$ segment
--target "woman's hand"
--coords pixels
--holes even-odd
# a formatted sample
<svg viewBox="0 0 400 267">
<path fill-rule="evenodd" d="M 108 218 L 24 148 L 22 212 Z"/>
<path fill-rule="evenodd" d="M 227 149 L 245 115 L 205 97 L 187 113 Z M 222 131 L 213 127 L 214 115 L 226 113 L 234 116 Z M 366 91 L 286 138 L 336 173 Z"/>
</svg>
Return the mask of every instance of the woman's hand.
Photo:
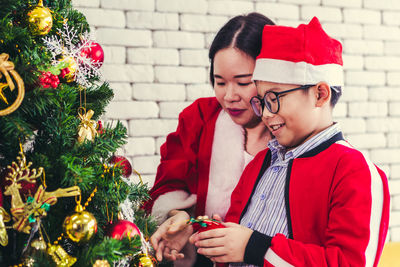
<svg viewBox="0 0 400 267">
<path fill-rule="evenodd" d="M 249 239 L 253 232 L 254 231 L 250 229 L 235 223 L 222 223 L 227 228 L 220 228 L 193 234 L 190 238 L 190 242 L 194 244 L 198 247 L 197 252 L 209 258 L 215 262 L 243 262 L 244 258 L 245 249 Z"/>
<path fill-rule="evenodd" d="M 186 223 L 191 218 L 187 212 L 175 210 L 170 212 L 171 217 L 161 224 L 155 233 L 150 237 L 150 242 L 156 252 L 156 257 L 158 261 L 162 261 L 163 257 L 168 260 L 175 261 L 173 260 L 181 259 L 185 256 L 181 253 L 179 253 L 184 246 L 187 242 L 190 236 L 193 232 L 192 227 Z"/>
</svg>

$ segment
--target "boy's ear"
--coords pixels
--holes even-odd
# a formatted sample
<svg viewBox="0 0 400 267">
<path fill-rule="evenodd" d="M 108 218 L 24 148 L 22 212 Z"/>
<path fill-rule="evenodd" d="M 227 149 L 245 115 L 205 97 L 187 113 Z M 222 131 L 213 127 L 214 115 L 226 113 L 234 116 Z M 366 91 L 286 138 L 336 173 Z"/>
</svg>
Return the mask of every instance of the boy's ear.
<svg viewBox="0 0 400 267">
<path fill-rule="evenodd" d="M 321 107 L 326 104 L 330 104 L 331 95 L 331 91 L 329 86 L 328 84 L 324 82 L 320 82 L 319 84 L 318 82 L 314 88 L 314 92 L 316 99 L 316 107 Z"/>
</svg>

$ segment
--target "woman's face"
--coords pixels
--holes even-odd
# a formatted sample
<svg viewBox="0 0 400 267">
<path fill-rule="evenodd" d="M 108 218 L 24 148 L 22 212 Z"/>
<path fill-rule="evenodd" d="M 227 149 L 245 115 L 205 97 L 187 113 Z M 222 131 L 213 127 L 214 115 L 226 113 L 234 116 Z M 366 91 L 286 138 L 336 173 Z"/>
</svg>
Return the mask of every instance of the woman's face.
<svg viewBox="0 0 400 267">
<path fill-rule="evenodd" d="M 214 86 L 216 97 L 223 108 L 230 116 L 234 122 L 246 128 L 253 127 L 261 121 L 254 113 L 250 104 L 250 99 L 257 94 L 257 89 L 254 82 L 251 81 L 252 76 L 255 65 L 255 60 L 250 56 L 238 49 L 234 48 L 226 48 L 216 52 L 214 59 Z"/>
</svg>

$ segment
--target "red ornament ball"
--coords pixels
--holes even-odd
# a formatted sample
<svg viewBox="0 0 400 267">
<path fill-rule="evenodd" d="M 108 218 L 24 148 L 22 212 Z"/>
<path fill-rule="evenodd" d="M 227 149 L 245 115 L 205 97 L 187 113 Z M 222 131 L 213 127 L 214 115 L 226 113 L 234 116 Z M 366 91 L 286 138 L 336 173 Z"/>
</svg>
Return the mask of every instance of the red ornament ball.
<svg viewBox="0 0 400 267">
<path fill-rule="evenodd" d="M 113 156 L 110 161 L 110 163 L 111 163 L 118 166 L 122 168 L 122 174 L 125 178 L 129 177 L 132 173 L 132 167 L 128 159 L 122 156 Z"/>
<path fill-rule="evenodd" d="M 95 63 L 99 63 L 100 67 L 104 61 L 104 52 L 102 48 L 99 43 L 94 42 L 90 42 L 89 45 L 91 47 L 85 47 L 81 49 L 81 56 L 84 57 L 88 58 L 94 61 Z"/>
<path fill-rule="evenodd" d="M 133 238 L 137 235 L 140 235 L 140 231 L 138 227 L 133 223 L 129 221 L 125 220 L 121 220 L 114 223 L 110 225 L 107 234 L 107 236 L 111 237 L 115 239 L 119 239 L 119 240 L 126 236 Z"/>
</svg>

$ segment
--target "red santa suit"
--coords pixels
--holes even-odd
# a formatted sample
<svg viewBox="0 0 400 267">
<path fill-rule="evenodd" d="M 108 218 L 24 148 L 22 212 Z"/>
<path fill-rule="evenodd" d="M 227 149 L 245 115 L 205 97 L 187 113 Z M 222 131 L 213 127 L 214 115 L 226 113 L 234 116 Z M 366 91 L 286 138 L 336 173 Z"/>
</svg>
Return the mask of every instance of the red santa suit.
<svg viewBox="0 0 400 267">
<path fill-rule="evenodd" d="M 229 115 L 223 110 L 215 97 L 199 99 L 182 111 L 176 132 L 171 133 L 167 136 L 166 141 L 161 147 L 161 160 L 158 168 L 154 186 L 150 191 L 151 200 L 145 203 L 144 208 L 157 218 L 161 223 L 165 220 L 169 211 L 175 209 L 183 209 L 195 206 L 195 215 L 206 215 L 219 214 L 224 217 L 230 205 L 230 196 L 238 181 L 248 159 L 244 150 L 244 131 L 242 127 L 233 122 Z"/>
<path fill-rule="evenodd" d="M 289 238 L 279 233 L 272 237 L 254 231 L 248 242 L 244 258 L 247 263 L 266 266 L 305 266 L 309 267 L 338 266 L 377 266 L 387 233 L 389 218 L 389 194 L 386 176 L 382 171 L 366 159 L 362 153 L 351 147 L 344 141 L 340 133 L 334 137 L 302 155 L 290 161 L 287 172 L 285 193 Z M 236 188 L 232 194 L 231 206 L 226 216 L 226 221 L 239 223 L 251 200 L 255 187 L 270 163 L 270 153 L 268 149 L 259 153 L 246 168 Z"/>
</svg>

